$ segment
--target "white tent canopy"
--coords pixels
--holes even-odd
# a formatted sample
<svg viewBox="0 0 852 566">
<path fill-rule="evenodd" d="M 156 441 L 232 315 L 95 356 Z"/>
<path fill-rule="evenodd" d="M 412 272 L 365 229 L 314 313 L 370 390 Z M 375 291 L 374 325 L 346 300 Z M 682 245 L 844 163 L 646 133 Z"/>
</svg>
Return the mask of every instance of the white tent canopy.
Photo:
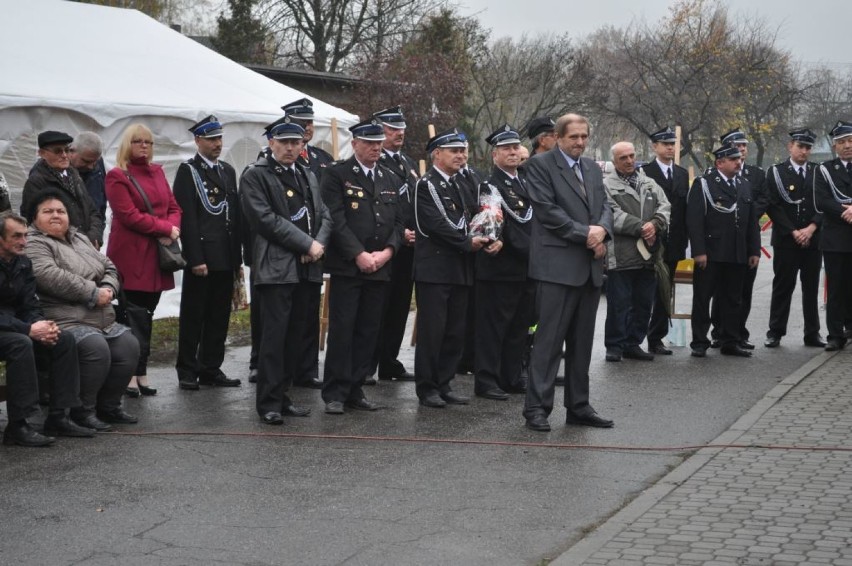
<svg viewBox="0 0 852 566">
<path fill-rule="evenodd" d="M 239 170 L 253 160 L 264 143 L 263 126 L 282 116 L 281 105 L 300 98 L 305 94 L 256 73 L 137 11 L 57 0 L 0 0 L 0 44 L 3 56 L 0 60 L 0 167 L 12 187 L 21 187 L 36 157 L 36 134 L 48 128 L 74 134 L 89 129 L 100 133 L 106 143 L 105 160 L 112 165 L 120 135 L 126 126 L 137 121 L 147 124 L 155 133 L 155 158 L 172 176 L 180 161 L 194 154 L 194 144 L 187 128 L 204 116 L 214 113 L 225 126 L 223 158 Z M 316 144 L 331 150 L 331 118 L 336 118 L 341 141 L 349 140 L 348 127 L 358 122 L 358 117 L 314 98 Z M 341 142 L 340 149 L 345 153 L 349 145 Z"/>
</svg>

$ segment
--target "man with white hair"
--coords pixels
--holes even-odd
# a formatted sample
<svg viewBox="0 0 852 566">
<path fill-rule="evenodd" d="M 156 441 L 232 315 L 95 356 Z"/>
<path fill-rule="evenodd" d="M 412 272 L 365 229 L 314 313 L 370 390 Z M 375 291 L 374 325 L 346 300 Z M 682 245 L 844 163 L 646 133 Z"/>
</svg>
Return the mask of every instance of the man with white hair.
<svg viewBox="0 0 852 566">
<path fill-rule="evenodd" d="M 70 156 L 71 164 L 79 173 L 87 191 L 99 213 L 104 217 L 107 205 L 107 200 L 105 194 L 105 165 L 102 157 L 103 153 L 103 141 L 95 132 L 85 131 L 79 134 L 70 145 L 71 152 Z"/>
<path fill-rule="evenodd" d="M 670 204 L 662 188 L 635 167 L 635 148 L 631 142 L 617 142 L 611 149 L 614 170 L 604 177 L 604 185 L 613 213 L 613 238 L 607 242 L 607 315 L 605 327 L 606 361 L 619 362 L 622 357 L 647 361 L 654 360 L 654 354 L 642 349 L 640 344 L 646 339 L 656 287 L 655 260 L 670 219 Z"/>
</svg>

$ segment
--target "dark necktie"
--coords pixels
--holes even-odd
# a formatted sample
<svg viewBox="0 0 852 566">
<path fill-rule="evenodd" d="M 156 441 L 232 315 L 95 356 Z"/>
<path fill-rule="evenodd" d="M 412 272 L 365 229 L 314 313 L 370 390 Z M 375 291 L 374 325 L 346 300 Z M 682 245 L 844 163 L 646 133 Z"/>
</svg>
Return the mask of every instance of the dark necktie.
<svg viewBox="0 0 852 566">
<path fill-rule="evenodd" d="M 299 175 L 296 170 L 295 167 L 291 167 L 286 170 L 293 178 L 293 182 L 295 187 L 299 189 L 301 192 L 302 186 L 299 180 Z"/>
<path fill-rule="evenodd" d="M 402 166 L 402 162 L 400 154 L 397 153 L 392 156 L 393 159 L 397 165 L 398 166 L 401 168 Z"/>
<path fill-rule="evenodd" d="M 212 170 L 215 176 L 221 181 L 222 179 L 221 170 L 217 163 L 212 166 Z"/>
<path fill-rule="evenodd" d="M 582 194 L 585 198 L 587 195 L 585 185 L 583 179 L 579 162 L 575 162 L 572 168 L 579 182 L 581 189 Z"/>
<path fill-rule="evenodd" d="M 733 178 L 728 181 L 728 183 L 730 188 L 734 191 L 736 191 L 736 186 L 735 181 Z"/>
<path fill-rule="evenodd" d="M 373 182 L 373 174 L 372 170 L 371 170 L 367 172 L 367 179 L 371 182 Z"/>
<path fill-rule="evenodd" d="M 847 161 L 846 168 L 847 172 L 851 177 L 852 175 L 852 161 L 848 162 Z"/>
<path fill-rule="evenodd" d="M 804 181 L 806 177 L 805 168 L 803 167 L 799 167 L 799 174 L 800 178 Z"/>
<path fill-rule="evenodd" d="M 668 167 L 666 173 L 666 177 L 669 182 L 671 182 L 672 178 L 672 168 L 670 167 Z"/>
</svg>

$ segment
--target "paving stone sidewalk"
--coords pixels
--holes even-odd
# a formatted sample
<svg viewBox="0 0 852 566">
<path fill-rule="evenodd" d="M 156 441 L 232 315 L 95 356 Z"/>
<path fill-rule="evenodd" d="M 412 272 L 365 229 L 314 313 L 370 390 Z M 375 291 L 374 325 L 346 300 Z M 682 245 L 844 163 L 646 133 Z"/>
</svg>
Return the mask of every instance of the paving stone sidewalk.
<svg viewBox="0 0 852 566">
<path fill-rule="evenodd" d="M 773 566 L 815 565 L 852 566 L 852 349 L 833 354 L 823 353 L 785 379 L 712 445 L 744 445 L 748 447 L 704 448 L 553 562 L 550 566 L 717 565 Z"/>
</svg>

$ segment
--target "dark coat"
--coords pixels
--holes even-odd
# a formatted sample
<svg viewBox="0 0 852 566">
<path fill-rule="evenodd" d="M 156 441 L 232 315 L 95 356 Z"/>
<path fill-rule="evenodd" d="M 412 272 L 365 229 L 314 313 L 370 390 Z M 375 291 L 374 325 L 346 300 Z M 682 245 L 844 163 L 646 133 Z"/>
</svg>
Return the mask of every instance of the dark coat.
<svg viewBox="0 0 852 566">
<path fill-rule="evenodd" d="M 0 260 L 0 331 L 17 333 L 29 335 L 32 323 L 44 319 L 36 293 L 36 283 L 31 262 L 26 256 L 17 256 L 10 262 Z"/>
<path fill-rule="evenodd" d="M 491 255 L 482 250 L 476 253 L 475 275 L 477 280 L 504 281 L 526 281 L 528 274 L 528 263 L 530 250 L 531 216 L 524 222 L 530 213 L 531 205 L 527 194 L 526 183 L 522 174 L 518 174 L 521 186 L 519 188 L 506 173 L 495 165 L 488 180 L 480 186 L 479 193 L 487 192 L 493 186 L 500 194 L 504 202 L 503 215 L 502 249 L 496 255 Z M 516 219 L 513 214 L 521 219 Z"/>
<path fill-rule="evenodd" d="M 103 243 L 103 235 L 105 222 L 104 217 L 90 197 L 80 176 L 76 169 L 72 167 L 67 168 L 67 176 L 63 176 L 57 171 L 48 166 L 44 159 L 39 159 L 32 169 L 23 189 L 20 211 L 24 216 L 28 215 L 38 194 L 45 191 L 50 190 L 63 194 L 69 208 L 69 222 L 83 233 L 93 242 Z"/>
<path fill-rule="evenodd" d="M 239 191 L 244 217 L 249 224 L 252 236 L 252 269 L 255 284 L 291 284 L 300 282 L 299 267 L 301 256 L 307 254 L 314 239 L 328 248 L 331 232 L 331 216 L 324 203 L 315 177 L 298 164 L 297 168 L 307 181 L 313 198 L 315 213 L 314 217 L 316 237 L 312 237 L 295 224 L 291 217 L 297 212 L 289 202 L 302 189 L 288 182 L 280 172 L 284 169 L 269 158 L 263 157 L 245 171 L 241 177 Z M 308 281 L 322 282 L 322 261 L 309 263 Z M 293 197 L 287 196 L 292 191 Z"/>
<path fill-rule="evenodd" d="M 415 282 L 462 285 L 473 286 L 473 258 L 471 242 L 468 233 L 468 224 L 471 217 L 469 199 L 464 189 L 458 185 L 454 189 L 433 166 L 417 183 L 415 191 L 415 223 L 417 231 L 414 258 L 414 278 Z M 430 187 L 436 192 L 433 197 Z"/>
<path fill-rule="evenodd" d="M 662 188 L 671 206 L 669 226 L 663 242 L 664 248 L 664 261 L 671 263 L 676 262 L 686 257 L 685 253 L 688 242 L 688 236 L 686 226 L 686 205 L 689 188 L 689 175 L 686 169 L 677 165 L 672 164 L 672 180 L 667 179 L 656 160 L 641 166 L 642 171 Z"/>
<path fill-rule="evenodd" d="M 374 273 L 362 273 L 354 260 L 360 253 L 381 251 L 390 246 L 396 252 L 402 244 L 403 218 L 399 208 L 399 185 L 395 177 L 382 167 L 374 167 L 375 181 L 369 180 L 354 156 L 346 160 L 335 163 L 324 170 L 321 185 L 323 199 L 328 207 L 332 218 L 333 226 L 332 240 L 327 252 L 325 270 L 331 274 L 373 280 L 390 281 L 391 261 Z"/>
<path fill-rule="evenodd" d="M 311 145 L 306 145 L 305 150 L 308 156 L 307 160 L 300 155 L 297 159 L 297 163 L 308 169 L 316 176 L 319 181 L 322 181 L 322 174 L 324 170 L 334 162 L 334 158 L 327 152 L 318 147 Z"/>
<path fill-rule="evenodd" d="M 393 178 L 398 181 L 400 185 L 398 189 L 399 195 L 399 203 L 402 215 L 404 227 L 414 231 L 414 194 L 416 185 L 419 178 L 417 174 L 417 166 L 413 159 L 401 152 L 399 153 L 400 157 L 400 162 L 396 161 L 390 154 L 383 150 L 380 159 L 379 164 L 384 167 L 393 174 Z"/>
<path fill-rule="evenodd" d="M 732 189 L 714 168 L 710 174 L 695 179 L 688 195 L 687 204 L 687 225 L 692 253 L 693 257 L 707 255 L 708 261 L 746 264 L 750 256 L 758 256 L 760 252 L 760 236 L 755 202 L 750 184 L 736 177 L 736 189 Z M 731 207 L 735 202 L 737 206 L 737 213 L 725 213 L 715 210 L 705 198 L 701 182 L 702 178 L 706 180 L 712 202 L 722 207 Z"/>
<path fill-rule="evenodd" d="M 594 160 L 584 157 L 580 159 L 586 195 L 558 146 L 551 150 L 533 156 L 525 163 L 527 187 L 533 209 L 531 237 L 531 247 L 534 251 L 530 256 L 529 276 L 536 280 L 576 287 L 584 285 L 590 278 L 594 286 L 599 287 L 603 284 L 604 258 L 594 259 L 594 252 L 585 246 L 591 224 L 602 226 L 610 239 L 613 232 L 613 213 L 604 188 L 601 169 Z"/>
<path fill-rule="evenodd" d="M 104 162 L 101 156 L 96 162 L 92 170 L 88 171 L 78 171 L 85 185 L 87 191 L 97 209 L 104 218 L 106 213 L 107 203 L 105 192 L 105 183 L 106 171 Z"/>
<path fill-rule="evenodd" d="M 181 164 L 177 171 L 173 186 L 174 195 L 182 210 L 181 242 L 188 269 L 205 263 L 209 271 L 232 271 L 238 269 L 241 263 L 240 240 L 241 216 L 235 171 L 232 166 L 222 161 L 217 162 L 222 173 L 215 173 L 197 153 L 193 158 Z M 202 183 L 204 197 L 210 205 L 219 206 L 226 199 L 228 207 L 217 215 L 205 209 L 190 168 L 195 169 Z"/>
<path fill-rule="evenodd" d="M 818 213 L 814 207 L 813 192 L 814 175 L 818 166 L 810 161 L 805 164 L 806 176 L 803 181 L 789 160 L 772 166 L 767 170 L 766 183 L 768 202 L 767 212 L 772 222 L 772 231 L 771 242 L 774 247 L 793 249 L 801 249 L 792 236 L 792 231 L 804 228 L 813 222 L 817 227 L 807 249 L 818 250 L 822 221 L 822 214 Z M 787 202 L 783 195 L 793 202 Z"/>
<path fill-rule="evenodd" d="M 738 176 L 750 183 L 756 218 L 760 219 L 767 210 L 769 202 L 766 181 L 766 174 L 762 168 L 752 165 L 743 165 L 742 173 Z"/>
<path fill-rule="evenodd" d="M 469 214 L 474 215 L 479 209 L 479 187 L 486 178 L 471 166 L 466 166 L 466 174 L 461 171 L 455 176 L 455 180 L 459 186 L 465 191 L 465 198 Z"/>
<path fill-rule="evenodd" d="M 825 162 L 816 171 L 814 179 L 814 197 L 816 209 L 823 213 L 823 231 L 820 242 L 820 250 L 829 252 L 852 253 L 852 225 L 844 221 L 841 216 L 844 209 L 841 203 L 836 200 L 834 193 L 829 182 L 829 177 L 837 191 L 846 197 L 852 197 L 852 179 L 839 157 Z"/>
</svg>

